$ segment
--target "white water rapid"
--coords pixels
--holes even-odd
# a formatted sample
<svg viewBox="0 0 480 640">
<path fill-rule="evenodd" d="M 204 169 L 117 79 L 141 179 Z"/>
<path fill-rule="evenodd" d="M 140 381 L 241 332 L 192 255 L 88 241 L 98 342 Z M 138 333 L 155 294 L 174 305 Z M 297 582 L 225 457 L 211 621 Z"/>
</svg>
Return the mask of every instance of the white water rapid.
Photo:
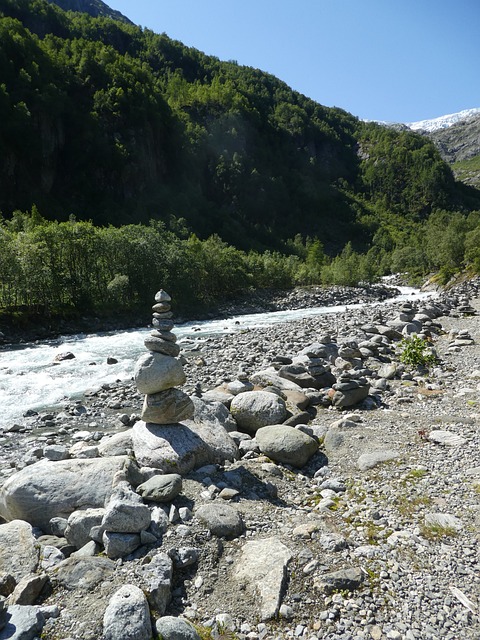
<svg viewBox="0 0 480 640">
<path fill-rule="evenodd" d="M 22 416 L 28 409 L 41 410 L 61 407 L 66 401 L 81 398 L 86 390 L 99 388 L 102 384 L 131 379 L 136 360 L 145 350 L 143 341 L 150 329 L 141 329 L 100 334 L 66 336 L 55 340 L 32 344 L 0 351 L 0 428 L 22 422 Z M 347 310 L 345 306 L 322 307 L 236 316 L 228 319 L 188 323 L 176 326 L 174 330 L 181 344 L 198 343 L 208 336 L 231 333 L 241 329 L 261 327 L 323 314 L 341 313 Z M 400 287 L 401 296 L 388 300 L 385 304 L 407 299 L 413 301 L 432 296 L 407 287 Z M 53 364 L 55 355 L 71 351 L 76 358 Z M 113 365 L 106 364 L 109 355 L 119 361 Z M 349 309 L 360 308 L 365 304 L 348 305 Z"/>
</svg>

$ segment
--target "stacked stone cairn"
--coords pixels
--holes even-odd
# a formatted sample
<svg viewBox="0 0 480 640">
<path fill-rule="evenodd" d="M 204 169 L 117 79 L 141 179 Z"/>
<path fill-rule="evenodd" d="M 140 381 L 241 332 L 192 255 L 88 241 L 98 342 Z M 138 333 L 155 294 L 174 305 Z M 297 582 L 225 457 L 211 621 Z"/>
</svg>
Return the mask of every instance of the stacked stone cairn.
<svg viewBox="0 0 480 640">
<path fill-rule="evenodd" d="M 181 348 L 176 344 L 177 338 L 172 331 L 174 325 L 171 307 L 171 297 L 162 289 L 155 294 L 152 324 L 154 328 L 144 343 L 149 352 L 140 357 L 135 367 L 134 378 L 138 391 L 145 394 L 141 418 L 146 423 L 161 425 L 171 425 L 192 418 L 194 414 L 194 404 L 190 397 L 175 386 L 185 384 L 186 378 L 182 365 L 178 357 Z"/>
<path fill-rule="evenodd" d="M 470 299 L 467 297 L 462 297 L 459 302 L 459 304 L 457 308 L 457 312 L 463 316 L 476 315 L 476 313 L 475 309 L 471 306 Z"/>
</svg>

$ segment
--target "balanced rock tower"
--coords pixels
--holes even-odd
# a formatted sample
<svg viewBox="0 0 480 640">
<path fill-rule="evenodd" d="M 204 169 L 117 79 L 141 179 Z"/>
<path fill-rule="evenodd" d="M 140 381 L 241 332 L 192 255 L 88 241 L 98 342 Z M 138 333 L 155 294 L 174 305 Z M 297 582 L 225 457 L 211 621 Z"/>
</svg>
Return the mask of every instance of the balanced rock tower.
<svg viewBox="0 0 480 640">
<path fill-rule="evenodd" d="M 175 386 L 185 384 L 186 376 L 178 356 L 180 351 L 176 341 L 176 337 L 172 330 L 174 326 L 171 309 L 171 298 L 164 290 L 156 292 L 153 308 L 153 330 L 144 342 L 149 352 L 140 357 L 134 369 L 134 379 L 139 392 L 145 394 L 141 418 L 132 428 L 132 444 L 135 458 L 140 467 L 158 469 L 164 473 L 185 474 L 196 468 L 209 464 L 215 464 L 234 459 L 238 456 L 237 446 L 224 427 L 230 415 L 227 409 L 218 403 L 207 404 L 200 398 L 192 398 Z"/>
<path fill-rule="evenodd" d="M 161 425 L 171 425 L 192 418 L 194 414 L 194 404 L 190 397 L 175 386 L 185 384 L 186 378 L 181 362 L 177 358 L 180 352 L 180 347 L 176 344 L 177 338 L 172 331 L 174 324 L 171 309 L 171 297 L 162 289 L 155 294 L 152 324 L 154 328 L 144 343 L 149 352 L 140 357 L 136 364 L 134 372 L 134 378 L 138 391 L 145 394 L 141 418 L 146 423 Z"/>
</svg>

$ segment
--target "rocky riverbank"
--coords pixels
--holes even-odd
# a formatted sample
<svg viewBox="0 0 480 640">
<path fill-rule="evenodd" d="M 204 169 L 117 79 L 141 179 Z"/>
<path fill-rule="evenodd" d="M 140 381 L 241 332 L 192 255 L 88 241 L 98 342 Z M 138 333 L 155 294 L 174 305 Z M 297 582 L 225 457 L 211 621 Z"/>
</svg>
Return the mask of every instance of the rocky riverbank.
<svg viewBox="0 0 480 640">
<path fill-rule="evenodd" d="M 206 448 L 181 458 L 181 447 L 160 460 L 156 472 L 152 462 L 139 469 L 131 456 L 140 457 L 135 434 L 140 429 L 143 397 L 132 383 L 120 383 L 95 390 L 81 402 L 67 404 L 62 412 L 25 417 L 23 423 L 5 428 L 1 447 L 2 514 L 17 514 L 14 521 L 0 526 L 0 583 L 4 626 L 0 639 L 13 637 L 12 625 L 24 625 L 25 638 L 88 640 L 103 638 L 151 638 L 156 631 L 165 639 L 202 637 L 257 639 L 283 638 L 324 639 L 477 639 L 480 635 L 480 576 L 478 555 L 480 468 L 478 430 L 480 419 L 480 318 L 479 281 L 473 281 L 421 306 L 378 307 L 211 338 L 180 355 L 187 380 L 182 389 L 193 397 L 198 422 Z M 112 515 L 114 502 L 130 524 L 148 515 L 149 522 L 133 533 L 140 544 L 134 551 L 112 552 L 102 545 L 101 528 Z M 438 357 L 428 368 L 410 367 L 399 362 L 399 340 L 413 334 L 422 336 Z M 79 482 L 109 492 L 95 505 L 81 500 Z M 28 496 L 38 508 L 24 515 L 29 524 L 17 515 Z M 69 507 L 59 508 L 54 491 L 73 497 Z M 21 475 L 25 479 L 20 494 L 11 489 Z M 273 415 L 280 430 L 269 433 Z M 50 508 L 58 511 L 56 519 L 47 516 Z M 236 445 L 226 452 L 225 438 Z M 163 479 L 154 489 L 147 482 Z M 292 444 L 283 445 L 293 431 Z"/>
<path fill-rule="evenodd" d="M 290 290 L 260 289 L 238 296 L 230 301 L 217 304 L 207 310 L 183 313 L 181 318 L 177 316 L 177 322 L 196 321 L 219 318 L 226 318 L 243 314 L 258 313 L 324 306 L 347 305 L 383 301 L 398 294 L 397 286 L 403 284 L 400 276 L 384 284 L 367 284 L 356 287 L 333 286 L 327 287 L 315 286 L 294 288 Z M 136 313 L 117 312 L 109 316 L 101 317 L 84 314 L 67 317 L 53 316 L 47 317 L 42 313 L 3 314 L 0 318 L 0 347 L 9 348 L 11 345 L 53 339 L 61 335 L 70 335 L 80 333 L 99 333 L 123 330 L 144 326 L 147 315 Z"/>
</svg>

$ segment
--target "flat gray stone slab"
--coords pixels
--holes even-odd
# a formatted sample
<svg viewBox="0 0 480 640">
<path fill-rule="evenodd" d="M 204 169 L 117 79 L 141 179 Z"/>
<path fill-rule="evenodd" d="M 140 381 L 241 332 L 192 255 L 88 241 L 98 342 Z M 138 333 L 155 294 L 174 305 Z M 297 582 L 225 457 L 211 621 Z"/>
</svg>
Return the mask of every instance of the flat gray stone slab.
<svg viewBox="0 0 480 640">
<path fill-rule="evenodd" d="M 382 463 L 398 459 L 401 455 L 399 451 L 393 450 L 380 450 L 378 451 L 374 451 L 370 453 L 364 454 L 359 457 L 357 461 L 357 466 L 359 470 L 364 471 L 372 468 Z"/>
<path fill-rule="evenodd" d="M 465 444 L 467 440 L 461 436 L 452 432 L 445 430 L 432 430 L 429 435 L 429 441 L 446 446 L 455 447 Z"/>
<path fill-rule="evenodd" d="M 11 605 L 8 609 L 6 626 L 0 632 L 0 640 L 33 640 L 40 636 L 45 623 L 45 619 L 39 607 L 33 606 Z"/>
<path fill-rule="evenodd" d="M 17 582 L 26 575 L 34 573 L 38 566 L 39 560 L 39 548 L 33 535 L 32 529 L 31 525 L 22 520 L 15 520 L 0 526 L 0 573 L 7 574 L 11 574 L 15 578 Z"/>
<path fill-rule="evenodd" d="M 262 620 L 267 620 L 275 617 L 278 613 L 284 588 L 288 563 L 292 557 L 290 550 L 277 538 L 269 538 L 246 543 L 243 547 L 241 557 L 235 568 L 235 578 L 247 588 L 253 591 L 259 599 L 260 616 Z"/>
</svg>

